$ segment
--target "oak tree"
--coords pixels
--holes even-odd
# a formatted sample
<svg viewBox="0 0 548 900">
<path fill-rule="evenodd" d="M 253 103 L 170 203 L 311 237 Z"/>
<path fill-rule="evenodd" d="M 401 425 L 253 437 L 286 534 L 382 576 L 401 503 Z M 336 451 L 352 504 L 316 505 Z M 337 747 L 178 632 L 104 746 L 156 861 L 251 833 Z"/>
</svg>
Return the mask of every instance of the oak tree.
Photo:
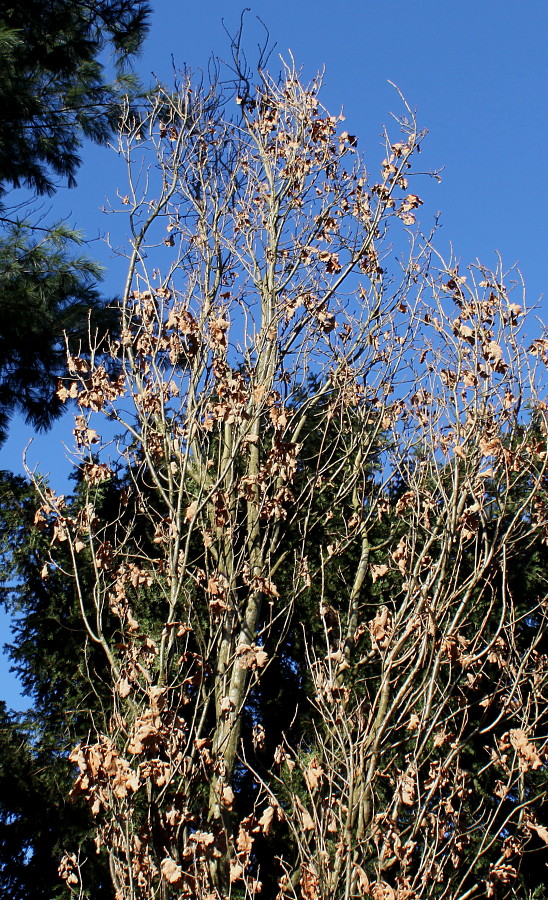
<svg viewBox="0 0 548 900">
<path fill-rule="evenodd" d="M 447 900 L 523 896 L 543 883 L 533 872 L 546 861 L 546 590 L 541 577 L 548 523 L 545 380 L 548 338 L 529 336 L 525 298 L 513 295 L 510 275 L 444 260 L 414 226 L 420 201 L 412 164 L 423 137 L 407 107 L 381 161 L 366 168 L 355 138 L 319 102 L 320 78 L 305 85 L 291 64 L 277 81 L 262 69 L 253 78 L 236 59 L 235 87 L 198 85 L 185 75 L 175 92 L 157 93 L 145 120 L 126 116 L 118 147 L 128 163 L 128 189 L 120 192 L 131 235 L 119 338 L 105 344 L 113 365 L 69 349 L 69 377 L 59 385 L 58 397 L 76 401 L 74 456 L 83 482 L 78 507 L 40 483 L 35 523 L 52 547 L 43 559 L 42 578 L 55 577 L 64 554 L 86 636 L 82 654 L 101 653 L 105 663 L 100 705 L 70 756 L 77 772 L 72 796 L 86 799 L 96 823 L 96 846 L 108 855 L 117 900 L 190 897 L 371 898 L 378 900 Z M 85 857 L 68 846 L 59 871 L 74 895 L 85 893 Z M 106 484 L 116 491 L 108 512 L 101 503 Z"/>
</svg>

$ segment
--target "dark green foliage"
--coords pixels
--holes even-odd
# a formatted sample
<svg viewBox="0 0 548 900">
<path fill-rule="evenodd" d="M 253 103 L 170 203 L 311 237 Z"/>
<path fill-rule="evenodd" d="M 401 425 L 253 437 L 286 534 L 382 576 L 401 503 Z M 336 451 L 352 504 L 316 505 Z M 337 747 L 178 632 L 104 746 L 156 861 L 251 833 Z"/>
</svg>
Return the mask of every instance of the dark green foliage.
<svg viewBox="0 0 548 900">
<path fill-rule="evenodd" d="M 72 583 L 57 569 L 46 580 L 41 573 L 47 541 L 32 524 L 37 501 L 34 490 L 22 479 L 3 472 L 0 481 L 0 547 L 2 600 L 15 616 L 16 646 L 11 648 L 12 661 L 34 703 L 34 710 L 26 716 L 12 715 L 0 704 L 0 897 L 12 900 L 49 900 L 69 896 L 58 874 L 59 861 L 67 848 L 79 848 L 85 866 L 88 897 L 111 897 L 111 888 L 106 859 L 96 855 L 92 837 L 93 824 L 88 808 L 68 797 L 74 778 L 74 769 L 67 756 L 76 741 L 75 735 L 90 728 L 90 713 L 100 714 L 101 667 L 104 659 L 91 648 L 82 654 L 83 633 Z M 91 671 L 98 675 L 93 693 L 87 675 Z"/>
<path fill-rule="evenodd" d="M 112 892 L 104 859 L 96 855 L 91 832 L 89 811 L 81 804 L 74 803 L 68 796 L 73 778 L 72 766 L 58 748 L 52 745 L 51 735 L 40 728 L 36 719 L 30 716 L 20 720 L 7 712 L 5 704 L 0 703 L 0 897 L 12 900 L 55 900 L 68 894 L 58 874 L 59 862 L 66 848 L 76 846 L 80 849 L 90 896 L 108 898 Z"/>
<path fill-rule="evenodd" d="M 75 256 L 71 248 L 83 242 L 79 234 L 59 225 L 40 238 L 32 228 L 23 224 L 9 229 L 0 240 L 0 307 L 2 322 L 0 329 L 0 443 L 5 437 L 10 416 L 14 410 L 23 412 L 27 421 L 40 429 L 46 428 L 62 411 L 62 405 L 55 393 L 58 379 L 66 370 L 65 334 L 72 346 L 86 346 L 98 328 L 103 332 L 111 324 L 115 327 L 116 317 L 103 308 L 96 285 L 101 269 L 84 254 Z"/>
<path fill-rule="evenodd" d="M 0 50 L 2 57 L 0 80 L 0 179 L 4 188 L 26 186 L 40 194 L 52 194 L 55 189 L 54 177 L 62 177 L 74 186 L 76 171 L 81 161 L 79 154 L 84 137 L 99 142 L 106 141 L 115 127 L 123 98 L 135 91 L 136 81 L 122 70 L 124 65 L 139 48 L 147 30 L 148 4 L 140 0 L 100 0 L 92 3 L 61 0 L 31 0 L 24 4 L 0 3 Z M 105 54 L 109 51 L 114 55 L 115 78 L 111 81 L 105 68 Z"/>
<path fill-rule="evenodd" d="M 35 711 L 40 717 L 44 729 L 63 743 L 57 747 L 64 752 L 70 750 L 80 734 L 90 727 L 91 719 L 101 708 L 101 685 L 104 681 L 106 661 L 102 652 L 94 645 L 86 641 L 86 633 L 81 618 L 74 581 L 65 575 L 70 556 L 65 545 L 61 545 L 56 553 L 56 565 L 43 568 L 48 556 L 49 533 L 42 531 L 34 525 L 34 516 L 39 500 L 35 491 L 25 480 L 3 472 L 0 481 L 0 555 L 2 591 L 0 598 L 14 617 L 15 644 L 9 649 L 14 668 L 21 679 L 26 693 L 33 698 Z M 84 572 L 83 590 L 91 590 L 91 572 Z M 73 502 L 78 508 L 79 500 L 77 495 Z"/>
<path fill-rule="evenodd" d="M 12 188 L 24 188 L 36 195 L 53 195 L 60 179 L 74 187 L 84 139 L 104 144 L 116 128 L 123 104 L 138 98 L 138 81 L 126 68 L 146 36 L 149 5 L 143 0 L 101 0 L 91 3 L 66 0 L 31 0 L 24 4 L 0 3 L 0 223 L 5 228 L 0 240 L 0 443 L 4 440 L 11 413 L 22 410 L 28 422 L 39 429 L 48 427 L 62 409 L 55 393 L 57 378 L 64 370 L 65 334 L 87 345 L 89 311 L 93 310 L 92 337 L 97 325 L 103 332 L 114 324 L 112 314 L 100 315 L 101 302 L 96 286 L 101 271 L 86 255 L 75 253 L 74 245 L 83 243 L 81 235 L 62 225 L 43 227 L 13 211 Z"/>
</svg>

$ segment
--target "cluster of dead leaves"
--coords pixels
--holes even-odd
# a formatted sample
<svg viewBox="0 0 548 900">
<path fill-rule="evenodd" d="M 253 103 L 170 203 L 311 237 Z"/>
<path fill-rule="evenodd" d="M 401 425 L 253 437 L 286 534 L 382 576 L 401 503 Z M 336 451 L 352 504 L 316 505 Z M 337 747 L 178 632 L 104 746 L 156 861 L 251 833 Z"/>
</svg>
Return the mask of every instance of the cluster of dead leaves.
<svg viewBox="0 0 548 900">
<path fill-rule="evenodd" d="M 223 852 L 219 849 L 218 841 L 213 833 L 208 831 L 194 830 L 188 837 L 179 855 L 178 861 L 169 855 L 165 856 L 160 864 L 162 878 L 177 889 L 180 897 L 210 897 L 212 889 L 210 867 L 211 862 L 221 856 Z"/>
<path fill-rule="evenodd" d="M 137 791 L 140 783 L 138 774 L 119 753 L 110 738 L 100 734 L 98 741 L 92 745 L 78 744 L 68 758 L 78 766 L 79 774 L 70 794 L 73 798 L 82 795 L 89 801 L 92 814 L 97 815 L 101 809 L 109 809 L 111 801 L 110 797 L 111 793 L 119 800 L 124 800 Z"/>
<path fill-rule="evenodd" d="M 417 209 L 424 202 L 416 195 L 410 194 L 405 197 L 397 211 L 397 215 L 401 218 L 405 225 L 411 225 L 415 223 L 416 219 L 413 211 Z"/>
<path fill-rule="evenodd" d="M 113 402 L 125 393 L 126 387 L 125 378 L 123 374 L 112 382 L 104 366 L 101 365 L 94 369 L 88 379 L 82 379 L 81 383 L 71 382 L 67 388 L 62 382 L 56 393 L 61 401 L 65 402 L 69 399 L 77 399 L 79 407 L 89 409 L 94 412 L 99 412 L 109 403 Z"/>
<path fill-rule="evenodd" d="M 270 805 L 266 806 L 258 818 L 254 815 L 247 816 L 239 824 L 235 847 L 236 853 L 230 864 L 230 883 L 235 884 L 245 881 L 247 891 L 253 896 L 261 892 L 262 883 L 246 874 L 252 859 L 252 854 L 256 836 L 261 833 L 267 836 L 271 834 L 275 823 L 285 819 L 285 814 L 281 806 L 273 800 Z"/>
<path fill-rule="evenodd" d="M 80 880 L 78 863 L 76 855 L 73 853 L 64 853 L 59 865 L 58 870 L 59 877 L 64 880 L 69 888 L 72 886 L 78 885 Z"/>
<path fill-rule="evenodd" d="M 507 734 L 503 735 L 499 742 L 499 749 L 502 751 L 511 747 L 516 751 L 516 757 L 520 771 L 524 773 L 530 770 L 536 770 L 543 766 L 543 761 L 537 749 L 523 729 L 511 729 Z"/>
<path fill-rule="evenodd" d="M 263 648 L 254 644 L 248 644 L 242 643 L 237 647 L 236 654 L 239 667 L 245 669 L 256 670 L 264 667 L 268 660 L 268 655 Z"/>
<path fill-rule="evenodd" d="M 393 631 L 392 620 L 392 615 L 387 606 L 383 605 L 378 610 L 374 618 L 369 623 L 369 628 L 373 649 L 385 650 L 389 646 L 392 636 Z"/>
</svg>

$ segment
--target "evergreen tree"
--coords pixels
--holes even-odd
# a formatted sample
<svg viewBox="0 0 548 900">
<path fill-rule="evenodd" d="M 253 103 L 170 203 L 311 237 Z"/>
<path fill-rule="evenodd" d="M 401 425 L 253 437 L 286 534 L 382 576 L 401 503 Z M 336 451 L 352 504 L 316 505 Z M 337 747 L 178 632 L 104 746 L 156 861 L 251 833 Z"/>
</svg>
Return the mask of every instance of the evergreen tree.
<svg viewBox="0 0 548 900">
<path fill-rule="evenodd" d="M 137 97 L 138 81 L 126 70 L 146 35 L 149 6 L 144 0 L 102 0 L 92 3 L 63 0 L 32 0 L 22 5 L 0 2 L 0 221 L 4 230 L 0 243 L 0 443 L 5 437 L 10 414 L 19 409 L 36 428 L 46 428 L 61 409 L 54 394 L 58 377 L 63 371 L 64 334 L 86 341 L 88 332 L 88 310 L 94 310 L 95 325 L 102 324 L 103 330 L 113 324 L 110 313 L 103 322 L 98 314 L 102 304 L 95 286 L 101 271 L 89 258 L 73 251 L 82 241 L 81 235 L 61 224 L 45 229 L 13 206 L 11 190 L 24 187 L 31 196 L 54 195 L 59 179 L 74 187 L 84 139 L 103 143 L 111 136 L 127 97 Z"/>
<path fill-rule="evenodd" d="M 66 896 L 67 892 L 59 877 L 59 861 L 68 846 L 80 847 L 80 862 L 84 864 L 89 886 L 89 896 L 106 898 L 112 895 L 105 860 L 96 854 L 92 838 L 90 816 L 82 804 L 76 804 L 69 799 L 69 792 L 73 776 L 71 764 L 55 744 L 55 735 L 46 733 L 35 715 L 18 717 L 8 712 L 4 703 L 0 703 L 0 897 L 12 900 L 52 900 Z"/>
<path fill-rule="evenodd" d="M 0 441 L 6 436 L 10 415 L 16 409 L 23 412 L 28 422 L 40 429 L 46 428 L 61 411 L 61 405 L 55 393 L 58 378 L 65 370 L 65 334 L 81 345 L 87 346 L 89 333 L 93 334 L 98 327 L 103 329 L 110 320 L 115 327 L 116 318 L 104 308 L 96 285 L 101 273 L 100 267 L 84 254 L 74 255 L 70 247 L 82 243 L 82 237 L 59 223 L 38 240 L 33 229 L 21 224 L 5 232 L 0 241 Z"/>
<path fill-rule="evenodd" d="M 143 0 L 99 0 L 93 3 L 68 0 L 31 0 L 23 5 L 4 2 L 0 3 L 0 51 L 2 55 L 0 78 L 0 180 L 4 192 L 11 187 L 25 186 L 41 195 L 55 192 L 55 178 L 61 177 L 74 186 L 83 138 L 105 143 L 119 119 L 121 103 L 138 88 L 136 79 L 125 72 L 125 67 L 139 48 L 146 34 L 149 5 Z M 114 78 L 110 79 L 104 58 L 113 60 Z"/>
<path fill-rule="evenodd" d="M 106 857 L 95 852 L 91 817 L 84 805 L 69 798 L 74 772 L 68 756 L 79 734 L 86 733 L 102 713 L 101 685 L 106 680 L 105 660 L 92 643 L 82 654 L 82 643 L 85 639 L 73 584 L 64 572 L 70 557 L 59 554 L 58 565 L 46 573 L 42 567 L 47 544 L 41 525 L 34 522 L 37 498 L 34 488 L 24 479 L 5 472 L 0 473 L 0 599 L 13 615 L 15 643 L 8 649 L 13 666 L 34 706 L 29 713 L 17 715 L 0 706 L 0 898 L 48 900 L 69 895 L 58 874 L 59 863 L 64 852 L 75 847 L 86 873 L 86 896 L 106 899 L 112 894 Z M 70 502 L 71 508 L 82 507 L 77 492 Z M 91 571 L 87 580 L 91 590 Z"/>
<path fill-rule="evenodd" d="M 37 428 L 46 428 L 62 409 L 55 392 L 59 376 L 65 371 L 65 334 L 84 348 L 97 329 L 116 328 L 116 319 L 99 295 L 100 267 L 81 251 L 82 235 L 61 222 L 45 228 L 25 212 L 33 198 L 53 195 L 60 181 L 74 187 L 84 140 L 103 143 L 111 136 L 127 98 L 137 98 L 140 85 L 128 69 L 146 34 L 149 4 L 141 0 L 101 0 L 91 3 L 68 0 L 32 0 L 24 4 L 0 3 L 0 279 L 0 443 L 5 439 L 10 416 L 17 409 Z M 84 847 L 90 814 L 67 798 L 72 773 L 66 754 L 75 731 L 68 708 L 90 708 L 82 699 L 81 679 L 68 680 L 63 658 L 70 630 L 58 636 L 59 615 L 75 623 L 73 594 L 58 572 L 46 586 L 35 563 L 40 534 L 32 528 L 33 493 L 23 481 L 2 473 L 2 548 L 4 584 L 23 591 L 18 653 L 14 660 L 36 707 L 23 722 L 2 708 L 0 730 L 2 757 L 0 773 L 0 895 L 12 898 L 53 898 L 63 892 L 56 869 L 71 832 L 78 846 Z M 93 846 L 88 849 L 91 891 L 107 897 L 109 884 Z M 24 205 L 18 207 L 18 187 L 29 192 Z M 32 595 L 32 608 L 23 604 Z M 70 697 L 69 680 L 76 690 Z"/>
</svg>

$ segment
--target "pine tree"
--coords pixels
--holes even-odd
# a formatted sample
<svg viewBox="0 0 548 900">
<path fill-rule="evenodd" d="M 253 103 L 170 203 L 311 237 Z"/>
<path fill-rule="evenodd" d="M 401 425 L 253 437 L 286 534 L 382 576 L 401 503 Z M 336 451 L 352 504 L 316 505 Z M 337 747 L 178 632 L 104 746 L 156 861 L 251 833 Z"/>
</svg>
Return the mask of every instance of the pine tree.
<svg viewBox="0 0 548 900">
<path fill-rule="evenodd" d="M 10 414 L 19 409 L 36 428 L 46 428 L 60 411 L 54 392 L 59 375 L 63 372 L 64 333 L 87 341 L 89 309 L 94 312 L 95 323 L 104 329 L 112 325 L 112 315 L 98 316 L 102 305 L 96 285 L 101 273 L 97 264 L 74 250 L 83 237 L 62 223 L 43 228 L 14 204 L 13 189 L 26 188 L 30 198 L 54 194 L 59 180 L 74 187 L 84 140 L 104 143 L 111 135 L 127 97 L 136 97 L 139 90 L 137 79 L 126 70 L 146 35 L 149 6 L 145 1 L 105 0 L 91 3 L 62 0 L 33 0 L 23 5 L 0 3 L 0 223 L 3 227 L 0 249 L 0 443 L 5 437 Z"/>
<path fill-rule="evenodd" d="M 59 376 L 65 371 L 65 335 L 85 349 L 90 335 L 116 328 L 117 320 L 99 294 L 100 267 L 81 250 L 83 235 L 61 222 L 46 227 L 27 213 L 35 198 L 54 195 L 60 181 L 74 187 L 84 141 L 105 142 L 112 134 L 122 109 L 139 96 L 139 83 L 128 69 L 146 34 L 149 4 L 140 0 L 101 0 L 91 3 L 68 0 L 31 0 L 26 4 L 0 3 L 0 329 L 0 443 L 5 439 L 11 413 L 18 410 L 37 428 L 47 428 L 62 409 L 55 392 Z M 44 586 L 34 565 L 37 532 L 32 532 L 31 493 L 22 481 L 2 472 L 2 508 L 3 578 L 24 586 L 34 602 L 33 610 L 25 607 L 18 658 L 36 709 L 23 721 L 3 708 L 0 712 L 0 895 L 12 898 L 52 898 L 64 893 L 57 873 L 59 858 L 72 835 L 78 846 L 84 847 L 90 814 L 67 800 L 71 768 L 66 755 L 70 739 L 67 724 L 68 683 L 62 668 L 63 646 L 50 639 L 56 630 L 47 610 L 60 612 L 74 598 L 60 585 Z M 88 850 L 91 891 L 102 897 L 108 896 L 108 879 L 93 846 Z M 24 204 L 14 189 L 26 190 Z"/>
<path fill-rule="evenodd" d="M 83 138 L 105 143 L 115 128 L 123 99 L 137 90 L 138 82 L 124 70 L 146 35 L 149 5 L 143 0 L 100 0 L 92 3 L 67 0 L 31 0 L 23 5 L 0 3 L 0 51 L 2 55 L 2 69 L 0 73 L 0 180 L 4 192 L 11 187 L 25 186 L 41 195 L 55 192 L 55 179 L 59 177 L 74 185 Z M 104 60 L 112 57 L 114 77 L 110 78 Z"/>
<path fill-rule="evenodd" d="M 88 896 L 105 899 L 111 895 L 107 866 L 104 859 L 96 855 L 91 832 L 90 816 L 82 804 L 74 804 L 69 797 L 72 768 L 66 756 L 61 755 L 52 735 L 45 733 L 39 720 L 35 715 L 17 716 L 8 712 L 4 703 L 0 703 L 0 897 L 12 900 L 53 900 L 68 895 L 59 877 L 59 861 L 68 846 L 79 846 L 82 860 L 86 859 L 85 868 L 89 886 Z"/>
</svg>

